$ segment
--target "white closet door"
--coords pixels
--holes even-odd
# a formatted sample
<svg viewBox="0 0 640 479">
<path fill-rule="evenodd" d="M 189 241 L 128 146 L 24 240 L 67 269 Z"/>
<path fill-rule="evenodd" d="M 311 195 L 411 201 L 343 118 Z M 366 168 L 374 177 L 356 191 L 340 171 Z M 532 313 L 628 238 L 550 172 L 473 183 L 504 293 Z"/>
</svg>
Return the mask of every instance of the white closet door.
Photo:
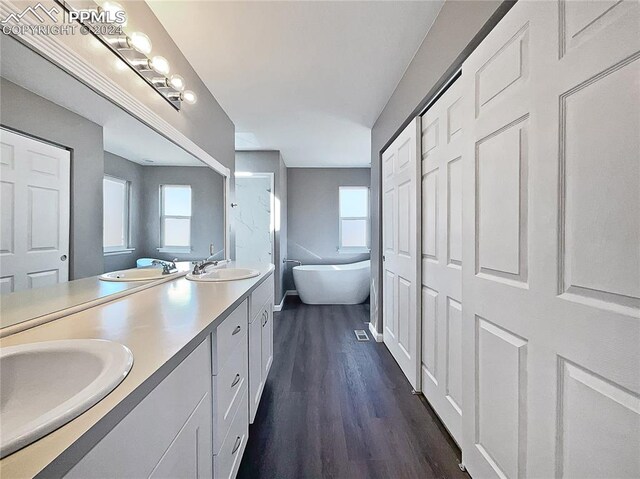
<svg viewBox="0 0 640 479">
<path fill-rule="evenodd" d="M 385 343 L 413 387 L 416 391 L 420 391 L 420 360 L 421 326 L 418 316 L 420 309 L 419 285 L 420 281 L 420 247 L 419 243 L 420 193 L 420 165 L 418 158 L 419 119 L 415 118 L 382 155 L 383 217 L 383 337 Z"/>
<path fill-rule="evenodd" d="M 462 128 L 463 112 L 461 83 L 459 79 L 436 101 L 422 117 L 422 329 L 422 391 L 456 441 L 461 444 L 462 420 L 462 208 L 462 162 L 463 132 Z"/>
<path fill-rule="evenodd" d="M 518 2 L 463 65 L 464 90 L 474 97 L 465 116 L 463 247 L 463 286 L 463 462 L 475 478 L 640 478 L 640 143 L 640 4 L 636 2 L 560 2 Z"/>
<path fill-rule="evenodd" d="M 66 150 L 0 128 L 0 178 L 1 194 L 0 207 L 1 211 L 0 270 L 2 294 L 68 281 L 69 229 L 70 205 L 70 153 Z"/>
</svg>

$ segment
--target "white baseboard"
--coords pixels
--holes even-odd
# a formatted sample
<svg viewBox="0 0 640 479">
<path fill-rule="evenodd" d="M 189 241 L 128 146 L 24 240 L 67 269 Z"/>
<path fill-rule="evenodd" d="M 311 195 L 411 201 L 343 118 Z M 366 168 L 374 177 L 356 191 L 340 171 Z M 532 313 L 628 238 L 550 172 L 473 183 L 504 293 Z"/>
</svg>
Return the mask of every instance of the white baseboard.
<svg viewBox="0 0 640 479">
<path fill-rule="evenodd" d="M 279 304 L 274 306 L 274 311 L 278 312 L 282 310 L 287 296 L 297 296 L 298 294 L 296 290 L 287 290 L 284 294 L 282 299 L 280 303 Z"/>
<path fill-rule="evenodd" d="M 368 323 L 369 327 L 369 331 L 373 338 L 376 342 L 383 342 L 383 335 L 376 330 L 374 326 L 371 322 Z"/>
</svg>

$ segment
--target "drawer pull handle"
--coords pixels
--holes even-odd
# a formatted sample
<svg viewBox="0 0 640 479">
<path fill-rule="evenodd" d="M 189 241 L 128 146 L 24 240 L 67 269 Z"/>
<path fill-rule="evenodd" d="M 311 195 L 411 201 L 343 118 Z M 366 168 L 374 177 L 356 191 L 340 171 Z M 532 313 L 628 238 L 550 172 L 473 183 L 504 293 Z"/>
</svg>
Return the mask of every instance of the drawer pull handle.
<svg viewBox="0 0 640 479">
<path fill-rule="evenodd" d="M 240 446 L 242 441 L 240 436 L 239 435 L 236 439 L 233 450 L 232 451 L 232 455 L 236 453 Z"/>
<path fill-rule="evenodd" d="M 232 389 L 235 385 L 237 385 L 241 378 L 242 377 L 238 374 L 237 373 L 231 385 Z"/>
<path fill-rule="evenodd" d="M 269 315 L 267 311 L 265 311 L 264 314 L 264 319 L 263 326 L 264 326 L 268 323 Z"/>
<path fill-rule="evenodd" d="M 241 326 L 240 325 L 236 326 L 236 327 L 232 333 L 232 335 L 234 335 L 238 334 L 241 330 Z"/>
</svg>

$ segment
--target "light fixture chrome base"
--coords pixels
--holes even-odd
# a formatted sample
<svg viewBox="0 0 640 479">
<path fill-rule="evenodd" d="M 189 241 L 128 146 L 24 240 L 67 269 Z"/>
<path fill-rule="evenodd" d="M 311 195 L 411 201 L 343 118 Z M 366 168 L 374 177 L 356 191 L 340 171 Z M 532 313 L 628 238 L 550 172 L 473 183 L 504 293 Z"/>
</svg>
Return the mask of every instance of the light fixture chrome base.
<svg viewBox="0 0 640 479">
<path fill-rule="evenodd" d="M 87 28 L 89 33 L 98 40 L 117 56 L 122 62 L 128 66 L 163 98 L 178 111 L 180 111 L 183 103 L 183 93 L 172 86 L 166 76 L 161 77 L 161 84 L 157 84 L 155 80 L 159 80 L 156 73 L 151 69 L 151 60 L 146 54 L 134 49 L 131 39 L 128 36 L 121 33 L 111 35 L 98 33 L 104 31 L 100 29 L 92 28 L 93 23 L 84 21 L 75 20 L 80 24 Z M 55 2 L 68 12 L 75 8 L 66 0 L 55 0 Z M 94 0 L 97 9 L 100 5 Z M 193 101 L 187 103 L 195 103 L 195 99 Z M 192 94 L 194 98 L 196 94 Z"/>
</svg>

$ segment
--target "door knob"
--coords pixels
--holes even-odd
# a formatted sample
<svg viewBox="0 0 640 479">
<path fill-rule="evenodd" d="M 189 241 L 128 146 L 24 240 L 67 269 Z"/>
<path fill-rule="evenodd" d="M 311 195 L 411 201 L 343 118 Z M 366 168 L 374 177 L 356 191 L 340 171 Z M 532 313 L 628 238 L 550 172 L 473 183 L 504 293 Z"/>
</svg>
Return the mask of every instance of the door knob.
<svg viewBox="0 0 640 479">
<path fill-rule="evenodd" d="M 66 261 L 67 259 L 67 255 L 61 255 L 60 260 L 62 261 Z"/>
</svg>

